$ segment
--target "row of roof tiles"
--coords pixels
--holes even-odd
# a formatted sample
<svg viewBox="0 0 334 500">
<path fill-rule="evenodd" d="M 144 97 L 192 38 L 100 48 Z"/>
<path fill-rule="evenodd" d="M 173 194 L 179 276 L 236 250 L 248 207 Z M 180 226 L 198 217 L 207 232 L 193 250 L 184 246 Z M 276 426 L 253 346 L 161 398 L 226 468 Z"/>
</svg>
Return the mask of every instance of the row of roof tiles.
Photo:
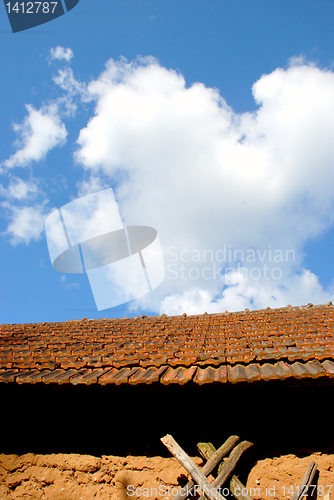
<svg viewBox="0 0 334 500">
<path fill-rule="evenodd" d="M 73 368 L 77 369 L 86 368 L 105 368 L 112 367 L 118 369 L 125 366 L 160 366 L 166 364 L 173 366 L 188 366 L 192 365 L 201 366 L 211 364 L 215 365 L 271 361 L 287 360 L 291 362 L 299 360 L 304 361 L 315 359 L 317 360 L 334 359 L 334 346 L 325 345 L 321 346 L 311 346 L 269 348 L 254 348 L 248 347 L 231 350 L 227 349 L 219 351 L 212 349 L 198 349 L 196 352 L 170 349 L 165 351 L 161 350 L 150 352 L 125 354 L 111 353 L 104 355 L 90 355 L 81 350 L 76 353 L 61 354 L 48 352 L 44 354 L 32 352 L 25 356 L 20 352 L 0 352 L 0 369 L 54 369 L 59 368 L 66 369 Z"/>
<path fill-rule="evenodd" d="M 147 374 L 159 372 L 159 381 L 166 384 L 169 379 L 184 383 L 192 373 L 193 380 L 199 384 L 203 373 L 212 373 L 207 380 L 225 380 L 222 374 L 226 370 L 226 380 L 251 380 L 245 373 L 263 377 L 264 366 L 276 366 L 274 373 L 279 374 L 278 378 L 285 378 L 279 366 L 299 366 L 295 362 L 307 367 L 326 366 L 334 359 L 334 306 L 330 303 L 326 305 L 281 308 L 239 313 L 208 314 L 193 316 L 168 316 L 118 319 L 68 321 L 64 323 L 48 323 L 17 325 L 0 325 L 0 381 L 22 380 L 46 382 L 56 377 L 58 381 L 94 380 L 101 384 L 105 380 L 123 379 L 126 369 L 136 370 L 125 381 L 132 384 L 134 380 L 146 380 Z M 319 376 L 330 376 L 331 372 L 324 368 Z M 240 374 L 234 377 L 235 369 Z"/>
<path fill-rule="evenodd" d="M 62 369 L 50 370 L 0 370 L 0 382 L 16 382 L 20 384 L 27 383 L 33 384 L 41 382 L 46 384 L 53 383 L 59 384 L 70 383 L 74 385 L 81 384 L 98 384 L 102 385 L 113 384 L 117 385 L 127 383 L 132 385 L 143 384 L 149 384 L 159 382 L 165 385 L 176 383 L 182 385 L 191 381 L 200 385 L 217 382 L 224 383 L 233 383 L 275 380 L 284 380 L 289 378 L 304 379 L 317 379 L 321 377 L 334 378 L 334 362 L 330 360 L 322 361 L 311 361 L 304 363 L 296 362 L 289 364 L 282 361 L 272 364 L 268 363 L 243 365 L 238 364 L 234 366 L 226 365 L 217 368 L 210 366 L 203 368 L 195 366 L 173 368 L 167 365 L 146 368 L 138 367 L 125 367 L 118 370 L 114 368 L 102 369 L 74 369 L 66 370 Z"/>
</svg>

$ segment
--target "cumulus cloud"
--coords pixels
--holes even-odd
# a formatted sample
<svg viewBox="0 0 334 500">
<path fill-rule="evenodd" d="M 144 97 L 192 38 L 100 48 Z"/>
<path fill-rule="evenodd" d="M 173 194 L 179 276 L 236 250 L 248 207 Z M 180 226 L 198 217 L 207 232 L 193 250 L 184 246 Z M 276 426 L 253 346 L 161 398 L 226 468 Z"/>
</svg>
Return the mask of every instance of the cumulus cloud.
<svg viewBox="0 0 334 500">
<path fill-rule="evenodd" d="M 45 106 L 38 110 L 31 105 L 25 105 L 28 113 L 21 124 L 14 124 L 13 129 L 19 134 L 20 138 L 15 144 L 19 149 L 1 164 L 7 168 L 18 167 L 24 167 L 28 165 L 33 161 L 39 161 L 45 157 L 48 152 L 56 146 L 63 145 L 66 141 L 67 133 L 65 125 L 62 123 L 58 113 L 58 107 L 54 102 L 49 105 Z"/>
<path fill-rule="evenodd" d="M 50 51 L 50 55 L 49 57 L 50 61 L 55 60 L 63 60 L 68 62 L 72 59 L 73 55 L 73 51 L 69 48 L 65 48 L 60 46 L 56 46 L 55 48 L 51 48 Z"/>
<path fill-rule="evenodd" d="M 67 132 L 61 117 L 73 116 L 78 102 L 94 101 L 95 113 L 80 132 L 75 160 L 84 168 L 84 177 L 76 184 L 79 197 L 113 186 L 124 224 L 150 226 L 157 229 L 164 254 L 167 278 L 157 289 L 129 305 L 133 310 L 143 308 L 169 314 L 210 312 L 283 306 L 287 304 L 322 303 L 334 298 L 334 288 L 323 289 L 316 275 L 302 264 L 304 244 L 334 225 L 333 161 L 334 145 L 331 135 L 334 125 L 334 73 L 299 58 L 291 59 L 287 68 L 279 68 L 255 82 L 252 89 L 257 110 L 251 113 L 235 113 L 217 91 L 198 82 L 188 86 L 181 73 L 162 67 L 152 56 L 129 62 L 108 60 L 105 71 L 88 84 L 77 81 L 70 67 L 59 70 L 52 81 L 64 91 L 64 95 L 39 109 L 27 105 L 28 116 L 13 128 L 21 138 L 16 143 L 17 151 L 3 163 L 3 167 L 23 167 L 44 158 L 51 149 L 66 142 Z M 40 191 L 36 179 L 24 180 L 13 176 L 7 188 L 0 184 L 0 194 L 6 198 L 2 205 L 11 220 L 5 233 L 13 244 L 37 241 L 43 233 L 48 201 Z M 59 47 L 50 50 L 50 60 L 71 61 L 73 51 Z M 69 284 L 62 278 L 63 285 L 74 288 L 77 284 Z M 35 206 L 28 206 L 33 198 Z"/>
<path fill-rule="evenodd" d="M 86 85 L 75 79 L 71 68 L 67 67 L 59 69 L 57 75 L 53 76 L 53 82 L 65 92 L 62 96 L 50 101 L 39 109 L 35 109 L 33 105 L 29 104 L 25 106 L 28 113 L 21 124 L 14 123 L 13 129 L 19 136 L 19 138 L 14 144 L 18 150 L 6 160 L 1 163 L 1 167 L 24 167 L 28 165 L 33 161 L 39 161 L 45 158 L 48 152 L 57 146 L 62 146 L 66 143 L 67 135 L 67 131 L 62 119 L 75 116 L 77 105 L 75 102 L 76 96 L 81 100 L 85 100 Z M 50 50 L 50 54 L 48 58 L 49 62 L 55 59 L 69 62 L 73 56 L 72 50 L 58 46 Z"/>
<path fill-rule="evenodd" d="M 151 57 L 131 62 L 109 60 L 102 74 L 88 85 L 86 99 L 95 100 L 95 114 L 80 132 L 76 159 L 94 179 L 104 175 L 117 184 L 116 194 L 125 224 L 148 225 L 157 229 L 163 246 L 166 268 L 166 279 L 158 289 L 131 305 L 151 308 L 165 313 L 198 312 L 281 306 L 290 303 L 324 302 L 333 298 L 333 290 L 324 290 L 313 273 L 303 268 L 303 244 L 334 225 L 333 167 L 334 143 L 331 136 L 334 125 L 334 73 L 299 60 L 292 60 L 286 69 L 278 68 L 269 75 L 262 75 L 252 89 L 258 108 L 255 112 L 238 114 L 234 112 L 216 90 L 197 82 L 188 88 L 182 74 L 162 67 Z"/>
<path fill-rule="evenodd" d="M 30 195 L 34 195 L 38 193 L 38 185 L 36 181 L 32 180 L 26 181 L 20 178 L 14 176 L 11 179 L 9 186 L 5 189 L 1 183 L 0 186 L 0 195 L 10 199 L 17 200 L 23 200 L 27 199 Z"/>
<path fill-rule="evenodd" d="M 3 202 L 2 205 L 9 213 L 10 222 L 6 230 L 3 234 L 9 236 L 11 244 L 16 245 L 20 243 L 24 243 L 27 245 L 32 241 L 37 241 L 41 238 L 44 228 L 44 223 L 48 212 L 45 206 L 47 199 L 45 202 L 34 206 L 17 206 L 8 202 Z"/>
<path fill-rule="evenodd" d="M 36 241 L 40 239 L 44 230 L 44 220 L 47 214 L 47 208 L 48 200 L 40 186 L 40 181 L 32 177 L 28 181 L 12 175 L 7 188 L 0 184 L 0 194 L 5 200 L 0 205 L 4 213 L 5 217 L 9 222 L 7 228 L 2 234 L 8 237 L 11 244 L 14 245 L 21 243 L 28 245 L 31 241 Z"/>
</svg>

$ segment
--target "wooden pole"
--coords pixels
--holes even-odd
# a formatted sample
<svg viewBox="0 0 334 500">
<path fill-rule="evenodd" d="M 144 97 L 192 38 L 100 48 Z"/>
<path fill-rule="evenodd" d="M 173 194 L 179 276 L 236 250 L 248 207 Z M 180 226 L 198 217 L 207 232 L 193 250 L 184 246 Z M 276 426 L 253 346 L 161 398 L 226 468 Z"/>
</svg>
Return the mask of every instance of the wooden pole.
<svg viewBox="0 0 334 500">
<path fill-rule="evenodd" d="M 300 500 L 304 495 L 305 497 L 308 493 L 308 489 L 312 482 L 317 470 L 317 464 L 313 461 L 312 461 L 307 468 L 304 475 L 301 483 L 291 500 Z"/>
<path fill-rule="evenodd" d="M 238 478 L 234 475 L 233 475 L 231 480 L 230 483 L 230 490 L 234 496 L 236 498 L 242 500 L 253 500 L 251 496 L 248 493 L 247 489 L 245 487 Z M 247 492 L 245 495 L 242 492 L 246 490 Z"/>
<path fill-rule="evenodd" d="M 226 462 L 224 464 L 222 469 L 220 473 L 217 477 L 213 484 L 216 486 L 222 485 L 228 478 L 231 474 L 235 468 L 239 459 L 244 452 L 248 449 L 253 446 L 253 443 L 247 441 L 243 441 L 234 448 Z"/>
<path fill-rule="evenodd" d="M 200 471 L 207 477 L 219 463 L 223 457 L 227 455 L 230 451 L 241 439 L 237 436 L 230 436 L 222 446 L 209 457 L 207 462 Z M 182 489 L 172 500 L 181 500 L 185 498 L 192 493 L 193 488 L 195 483 L 191 479 L 183 489 L 183 491 L 189 492 L 182 494 Z M 205 451 L 201 445 L 205 443 L 198 443 L 197 447 L 202 449 L 205 454 L 209 455 L 209 447 L 205 447 Z M 212 444 L 212 448 L 214 448 Z"/>
<path fill-rule="evenodd" d="M 236 445 L 240 441 L 240 437 L 232 435 L 227 439 L 224 443 L 217 451 L 219 451 L 219 459 L 216 465 L 217 465 L 219 460 L 226 456 Z M 216 451 L 215 447 L 210 443 L 197 443 L 197 447 L 199 451 L 204 458 L 209 461 L 211 457 Z"/>
<path fill-rule="evenodd" d="M 196 484 L 197 484 L 209 500 L 226 500 L 210 482 L 206 478 L 191 459 L 177 443 L 171 435 L 167 435 L 160 439 L 167 448 L 177 459 L 183 466 L 191 476 Z"/>
<path fill-rule="evenodd" d="M 217 490 L 228 478 L 231 474 L 235 468 L 238 461 L 242 454 L 254 444 L 247 441 L 243 441 L 236 446 L 233 450 L 228 459 L 224 464 L 222 470 L 218 476 L 212 484 Z M 203 494 L 199 500 L 205 500 L 205 496 Z"/>
<path fill-rule="evenodd" d="M 214 447 L 212 443 L 208 442 L 201 442 L 197 443 L 197 448 L 201 456 L 207 461 L 209 460 L 212 455 L 216 452 L 216 448 Z"/>
</svg>

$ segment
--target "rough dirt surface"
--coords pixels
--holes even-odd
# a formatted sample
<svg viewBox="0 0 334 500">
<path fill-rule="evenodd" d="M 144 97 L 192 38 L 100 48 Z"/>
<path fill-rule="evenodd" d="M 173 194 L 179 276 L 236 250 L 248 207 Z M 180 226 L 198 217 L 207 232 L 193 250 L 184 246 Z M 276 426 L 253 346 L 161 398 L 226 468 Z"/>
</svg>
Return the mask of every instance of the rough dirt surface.
<svg viewBox="0 0 334 500">
<path fill-rule="evenodd" d="M 125 457 L 113 456 L 94 457 L 89 455 L 61 454 L 40 455 L 26 454 L 21 456 L 1 454 L 0 459 L 0 500 L 43 500 L 106 500 L 145 499 L 149 498 L 153 500 L 162 498 L 166 500 L 173 497 L 180 485 L 184 486 L 189 476 L 175 458 L 132 456 Z M 287 455 L 259 460 L 250 472 L 246 486 L 253 499 L 270 499 L 289 500 L 300 483 L 307 467 L 312 460 L 318 464 L 319 475 L 318 486 L 318 500 L 324 495 L 324 500 L 328 500 L 327 493 L 334 500 L 334 454 L 315 453 L 301 458 L 294 455 Z M 204 462 L 198 457 L 193 457 L 194 462 L 201 467 Z M 213 477 L 209 476 L 208 480 L 213 481 Z"/>
</svg>

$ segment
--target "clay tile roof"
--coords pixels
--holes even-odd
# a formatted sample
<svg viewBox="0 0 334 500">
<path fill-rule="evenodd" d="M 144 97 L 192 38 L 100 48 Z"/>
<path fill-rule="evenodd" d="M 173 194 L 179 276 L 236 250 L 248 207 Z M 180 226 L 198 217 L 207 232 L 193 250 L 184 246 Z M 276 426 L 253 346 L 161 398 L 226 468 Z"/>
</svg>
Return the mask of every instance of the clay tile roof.
<svg viewBox="0 0 334 500">
<path fill-rule="evenodd" d="M 255 311 L 227 312 L 214 314 L 169 316 L 149 317 L 145 315 L 134 318 L 87 320 L 71 320 L 61 323 L 52 323 L 0 325 L 0 383 L 36 384 L 115 384 L 159 384 L 163 385 L 193 383 L 198 385 L 247 383 L 259 381 L 305 379 L 334 380 L 334 306 L 330 303 L 323 305 L 289 306 L 277 309 L 268 308 Z"/>
</svg>

